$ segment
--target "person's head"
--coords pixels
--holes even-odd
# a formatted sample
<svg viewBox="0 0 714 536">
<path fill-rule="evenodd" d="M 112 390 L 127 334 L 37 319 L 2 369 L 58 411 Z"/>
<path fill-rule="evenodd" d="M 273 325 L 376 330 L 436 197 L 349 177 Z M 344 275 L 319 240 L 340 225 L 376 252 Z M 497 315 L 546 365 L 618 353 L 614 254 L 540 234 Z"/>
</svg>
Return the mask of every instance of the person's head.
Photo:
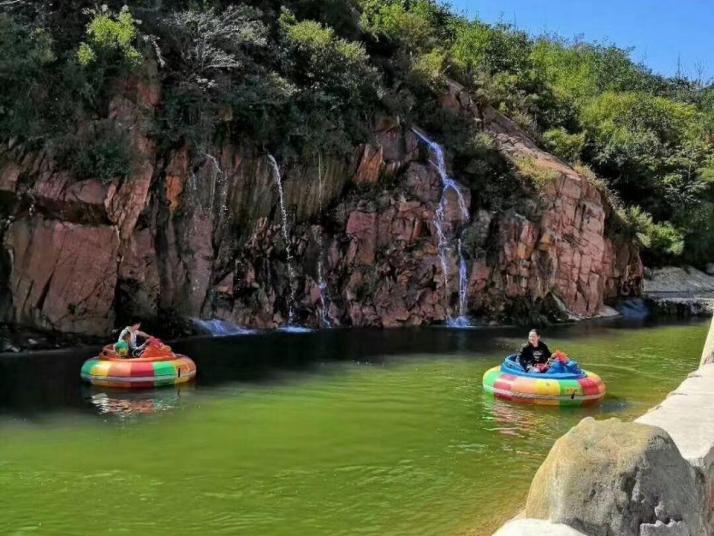
<svg viewBox="0 0 714 536">
<path fill-rule="evenodd" d="M 535 329 L 531 329 L 528 335 L 528 339 L 529 343 L 533 346 L 538 346 L 540 339 L 541 335 L 539 331 L 539 330 Z"/>
<path fill-rule="evenodd" d="M 122 341 L 124 341 L 128 343 L 130 340 L 130 332 L 128 331 L 123 331 L 120 337 Z"/>
</svg>

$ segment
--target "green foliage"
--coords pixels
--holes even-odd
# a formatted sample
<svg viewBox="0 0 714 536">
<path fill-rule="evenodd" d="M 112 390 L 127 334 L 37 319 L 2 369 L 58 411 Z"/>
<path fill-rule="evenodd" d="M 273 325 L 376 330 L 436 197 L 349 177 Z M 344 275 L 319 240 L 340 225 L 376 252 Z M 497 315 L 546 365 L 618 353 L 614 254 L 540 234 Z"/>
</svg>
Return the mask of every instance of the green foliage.
<svg viewBox="0 0 714 536">
<path fill-rule="evenodd" d="M 585 137 L 584 133 L 569 134 L 563 127 L 551 129 L 543 133 L 543 143 L 548 150 L 560 158 L 571 163 L 576 163 L 579 159 L 585 143 Z"/>
<path fill-rule="evenodd" d="M 363 0 L 361 4 L 362 10 L 360 24 L 363 30 L 378 39 L 384 38 L 420 50 L 428 50 L 438 45 L 448 31 L 446 27 L 452 17 L 444 7 L 434 0 Z"/>
<path fill-rule="evenodd" d="M 683 256 L 687 263 L 702 266 L 712 261 L 714 249 L 714 203 L 710 201 L 706 201 L 690 212 L 689 216 L 686 221 L 685 230 L 685 252 Z"/>
<path fill-rule="evenodd" d="M 620 211 L 620 216 L 626 223 L 644 248 L 648 250 L 652 256 L 666 259 L 681 256 L 684 250 L 684 239 L 681 232 L 668 222 L 655 223 L 650 215 L 636 205 Z"/>
<path fill-rule="evenodd" d="M 556 88 L 563 97 L 582 101 L 608 91 L 643 91 L 654 90 L 661 81 L 643 66 L 633 63 L 629 55 L 629 51 L 613 46 L 577 42 L 570 44 L 558 37 L 540 38 L 535 44 L 531 56 L 534 66 L 545 80 Z"/>
<path fill-rule="evenodd" d="M 600 172 L 610 177 L 626 203 L 642 203 L 658 218 L 676 220 L 698 204 L 710 185 L 712 145 L 705 140 L 699 127 L 700 114 L 694 106 L 643 93 L 623 93 L 607 92 L 595 98 L 582 110 L 582 121 L 589 143 L 589 156 Z"/>
<path fill-rule="evenodd" d="M 216 136 L 225 134 L 235 122 L 241 132 L 255 135 L 265 124 L 264 110 L 271 107 L 274 97 L 270 92 L 273 82 L 280 83 L 279 77 L 263 69 L 257 56 L 263 53 L 267 45 L 267 28 L 261 19 L 262 12 L 254 8 L 242 5 L 228 7 L 221 11 L 214 8 L 191 8 L 162 15 L 155 25 L 161 39 L 163 53 L 173 67 L 168 75 L 163 103 L 156 120 L 156 135 L 163 148 L 186 143 L 205 152 Z M 265 138 L 258 136 L 258 143 Z"/>
<path fill-rule="evenodd" d="M 287 104 L 289 121 L 283 124 L 283 132 L 293 138 L 289 141 L 300 152 L 313 152 L 319 149 L 342 152 L 348 151 L 353 140 L 367 136 L 364 111 L 374 108 L 379 92 L 379 80 L 376 70 L 371 66 L 364 45 L 338 37 L 333 30 L 315 21 L 297 21 L 291 13 L 284 11 L 280 19 L 283 47 L 283 62 L 282 67 L 285 77 L 293 81 L 296 90 Z"/>
<path fill-rule="evenodd" d="M 137 36 L 137 23 L 127 6 L 123 6 L 118 13 L 112 13 L 105 4 L 98 10 L 87 10 L 93 17 L 87 26 L 87 41 L 80 43 L 77 53 L 77 60 L 81 65 L 86 66 L 97 61 L 101 56 L 106 62 L 121 61 L 131 68 L 139 66 L 143 58 L 139 51 L 133 46 Z"/>
<path fill-rule="evenodd" d="M 559 176 L 558 172 L 550 168 L 539 165 L 535 159 L 530 157 L 517 158 L 516 167 L 519 173 L 532 180 L 533 183 L 536 188 L 541 189 L 554 182 Z"/>
<path fill-rule="evenodd" d="M 290 67 L 295 79 L 301 78 L 312 90 L 319 90 L 327 94 L 345 97 L 348 103 L 361 100 L 362 92 L 372 89 L 371 85 L 376 82 L 376 73 L 369 63 L 369 59 L 362 44 L 337 37 L 332 29 L 310 20 L 297 22 L 284 12 L 281 20 L 285 43 L 290 54 Z"/>
<path fill-rule="evenodd" d="M 414 59 L 410 75 L 412 82 L 416 84 L 432 88 L 436 90 L 443 87 L 445 80 L 445 75 L 448 68 L 448 58 L 446 52 L 440 49 L 436 49 L 419 55 Z"/>
<path fill-rule="evenodd" d="M 58 164 L 72 173 L 73 177 L 79 180 L 90 179 L 96 179 L 106 181 L 116 178 L 125 178 L 131 174 L 134 156 L 128 135 L 121 126 L 110 120 L 104 120 L 93 124 L 84 131 L 64 138 L 59 145 L 56 159 Z"/>
<path fill-rule="evenodd" d="M 0 14 L 0 85 L 3 89 L 0 93 L 0 138 L 26 135 L 30 137 L 42 131 L 42 118 L 38 112 L 37 102 L 46 94 L 47 88 L 44 82 L 43 69 L 56 60 L 51 35 L 40 29 L 33 30 L 16 22 L 6 15 Z"/>
<path fill-rule="evenodd" d="M 251 71 L 255 69 L 253 54 L 267 46 L 267 28 L 260 18 L 262 14 L 259 10 L 244 5 L 236 6 L 230 5 L 222 13 L 212 8 L 202 10 L 192 9 L 173 13 L 161 19 L 161 30 L 170 46 L 180 59 L 181 83 L 194 85 L 204 90 L 214 89 L 226 82 L 225 76 L 237 70 Z"/>
<path fill-rule="evenodd" d="M 498 73 L 516 74 L 525 74 L 531 67 L 529 56 L 533 45 L 525 33 L 514 30 L 511 26 L 502 24 L 491 26 L 475 21 L 473 22 L 463 22 L 457 25 L 456 38 L 451 48 L 451 52 L 454 64 L 463 71 L 470 73 L 480 73 L 492 76 Z"/>
</svg>

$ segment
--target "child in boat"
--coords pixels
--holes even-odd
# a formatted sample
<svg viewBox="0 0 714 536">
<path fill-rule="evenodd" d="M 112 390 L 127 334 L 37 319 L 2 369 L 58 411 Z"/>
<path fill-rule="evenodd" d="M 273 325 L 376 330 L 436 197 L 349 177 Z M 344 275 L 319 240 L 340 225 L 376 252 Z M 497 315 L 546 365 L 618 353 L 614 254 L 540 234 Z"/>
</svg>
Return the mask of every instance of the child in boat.
<svg viewBox="0 0 714 536">
<path fill-rule="evenodd" d="M 127 330 L 123 330 L 119 337 L 118 341 L 114 345 L 114 350 L 120 358 L 125 358 L 129 356 L 129 350 L 130 334 Z"/>
<path fill-rule="evenodd" d="M 123 357 L 129 357 L 129 355 L 140 355 L 147 343 L 150 335 L 140 330 L 140 322 L 131 326 L 124 327 L 119 336 L 119 340 L 115 345 L 115 351 Z M 140 345 L 137 344 L 137 336 L 143 337 L 148 340 Z M 125 343 L 127 347 L 124 356 L 116 349 L 118 344 L 123 351 L 124 345 Z"/>
<path fill-rule="evenodd" d="M 518 362 L 525 371 L 532 372 L 540 372 L 540 368 L 536 365 L 542 365 L 546 364 L 551 356 L 551 353 L 547 345 L 540 340 L 541 334 L 537 329 L 533 329 L 529 332 L 528 339 L 528 343 L 521 348 L 518 355 Z"/>
</svg>

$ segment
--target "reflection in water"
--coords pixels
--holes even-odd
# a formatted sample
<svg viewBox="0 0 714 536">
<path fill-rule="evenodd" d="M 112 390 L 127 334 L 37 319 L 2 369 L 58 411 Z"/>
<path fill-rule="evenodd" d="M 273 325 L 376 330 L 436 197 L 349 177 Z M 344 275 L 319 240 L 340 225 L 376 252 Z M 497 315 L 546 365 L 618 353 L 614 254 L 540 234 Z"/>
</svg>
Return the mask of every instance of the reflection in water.
<svg viewBox="0 0 714 536">
<path fill-rule="evenodd" d="M 543 421 L 546 414 L 542 411 L 536 411 L 526 406 L 507 402 L 496 398 L 487 393 L 483 393 L 482 398 L 483 411 L 482 418 L 486 424 L 485 430 L 515 437 L 527 437 L 536 432 L 543 426 Z M 536 409 L 554 409 L 543 406 Z"/>
<path fill-rule="evenodd" d="M 580 418 L 597 415 L 602 412 L 601 406 L 581 407 L 537 406 L 525 404 L 519 404 L 498 399 L 486 393 L 482 393 L 482 405 L 483 409 L 482 418 L 485 423 L 484 430 L 492 432 L 497 432 L 503 435 L 524 438 L 546 437 L 552 435 L 551 431 L 558 421 L 571 418 L 574 414 Z"/>
<path fill-rule="evenodd" d="M 182 403 L 182 399 L 196 389 L 193 383 L 189 383 L 157 389 L 134 391 L 101 388 L 95 386 L 83 387 L 83 398 L 94 406 L 100 415 L 112 415 L 122 419 L 138 415 L 154 414 L 175 409 Z"/>
</svg>

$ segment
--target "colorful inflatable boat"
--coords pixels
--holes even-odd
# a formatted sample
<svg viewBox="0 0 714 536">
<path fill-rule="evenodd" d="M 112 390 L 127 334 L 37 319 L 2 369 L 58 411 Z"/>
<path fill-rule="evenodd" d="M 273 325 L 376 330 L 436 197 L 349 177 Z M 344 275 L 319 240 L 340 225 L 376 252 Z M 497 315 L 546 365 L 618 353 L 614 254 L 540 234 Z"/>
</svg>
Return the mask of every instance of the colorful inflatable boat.
<svg viewBox="0 0 714 536">
<path fill-rule="evenodd" d="M 81 371 L 81 378 L 94 385 L 105 387 L 128 388 L 151 388 L 168 385 L 174 385 L 187 382 L 194 378 L 196 373 L 196 365 L 189 357 L 173 353 L 170 347 L 157 339 L 150 339 L 140 358 L 121 358 L 114 350 L 113 344 L 105 346 L 99 356 L 87 360 L 83 365 Z"/>
<path fill-rule="evenodd" d="M 556 360 L 546 372 L 527 372 L 519 365 L 516 354 L 506 358 L 501 366 L 491 368 L 483 375 L 483 389 L 498 398 L 516 402 L 543 405 L 588 405 L 596 403 L 604 397 L 606 392 L 605 384 L 598 375 L 581 369 L 574 360 Z"/>
</svg>

